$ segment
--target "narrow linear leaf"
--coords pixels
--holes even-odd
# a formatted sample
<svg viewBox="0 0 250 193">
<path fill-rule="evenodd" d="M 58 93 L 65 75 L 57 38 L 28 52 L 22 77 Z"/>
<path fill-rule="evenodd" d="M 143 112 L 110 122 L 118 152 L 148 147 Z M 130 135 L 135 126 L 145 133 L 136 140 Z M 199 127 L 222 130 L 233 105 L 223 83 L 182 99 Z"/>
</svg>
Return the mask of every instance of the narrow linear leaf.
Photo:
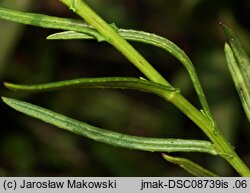
<svg viewBox="0 0 250 193">
<path fill-rule="evenodd" d="M 178 165 L 188 172 L 189 173 L 195 176 L 202 177 L 217 177 L 218 175 L 210 171 L 195 163 L 185 158 L 180 157 L 176 157 L 170 156 L 166 154 L 162 154 L 163 158 L 167 161 Z"/>
<path fill-rule="evenodd" d="M 60 128 L 91 139 L 101 142 L 120 147 L 155 152 L 202 152 L 209 153 L 213 155 L 217 155 L 218 153 L 212 143 L 206 141 L 198 140 L 171 139 L 155 138 L 132 136 L 111 131 L 92 126 L 88 124 L 81 122 L 44 108 L 25 102 L 10 98 L 2 97 L 3 101 L 8 105 L 18 111 L 51 124 Z"/>
<path fill-rule="evenodd" d="M 80 32 L 94 37 L 99 41 L 103 41 L 105 40 L 103 36 L 92 27 L 86 23 L 83 22 L 79 20 L 66 18 L 63 18 L 41 14 L 31 13 L 18 11 L 0 7 L 0 19 L 3 19 L 23 24 L 36 26 L 45 28 L 67 30 Z"/>
<path fill-rule="evenodd" d="M 73 31 L 65 31 L 63 32 L 55 33 L 48 36 L 46 39 L 51 40 L 67 40 L 78 39 L 82 39 L 86 40 L 87 39 L 95 39 L 94 37 L 84 33 L 81 33 Z"/>
<path fill-rule="evenodd" d="M 237 61 L 233 52 L 233 51 L 230 46 L 226 43 L 225 46 L 225 53 L 228 66 L 232 77 L 236 88 L 240 97 L 242 104 L 246 114 L 249 121 L 250 123 L 250 95 L 249 88 L 245 81 L 244 80 L 243 74 L 242 74 L 240 69 L 239 68 Z"/>
<path fill-rule="evenodd" d="M 250 60 L 247 53 L 244 48 L 236 34 L 230 29 L 227 25 L 223 24 L 223 28 L 229 40 L 229 42 L 235 56 L 238 66 L 243 77 L 244 81 L 248 88 L 250 93 Z"/>
<path fill-rule="evenodd" d="M 228 65 L 236 88 L 240 97 L 242 104 L 249 121 L 250 121 L 250 60 L 238 37 L 236 35 L 227 25 L 223 24 L 222 25 L 224 30 L 229 40 L 230 46 L 229 45 L 225 45 L 225 52 L 227 60 Z"/>
<path fill-rule="evenodd" d="M 21 85 L 10 83 L 5 82 L 4 84 L 7 88 L 18 91 L 22 91 L 39 92 L 53 90 L 72 88 L 98 88 L 129 89 L 140 90 L 140 91 L 152 93 L 162 97 L 166 99 L 171 99 L 172 95 L 176 92 L 179 92 L 179 90 L 171 86 L 167 86 L 150 81 L 137 78 L 123 77 L 103 77 L 101 78 L 84 78 L 62 81 L 54 82 L 45 84 L 29 85 Z"/>
</svg>

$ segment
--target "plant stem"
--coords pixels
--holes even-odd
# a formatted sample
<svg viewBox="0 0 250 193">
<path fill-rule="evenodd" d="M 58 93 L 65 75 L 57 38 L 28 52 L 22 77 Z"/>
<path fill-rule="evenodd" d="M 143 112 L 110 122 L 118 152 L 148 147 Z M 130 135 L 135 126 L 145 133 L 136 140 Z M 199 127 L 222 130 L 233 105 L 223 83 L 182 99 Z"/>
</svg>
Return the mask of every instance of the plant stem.
<svg viewBox="0 0 250 193">
<path fill-rule="evenodd" d="M 188 101 L 180 94 L 177 91 L 169 100 L 188 117 L 198 126 L 199 126 L 214 144 L 218 151 L 221 152 L 221 157 L 223 157 L 241 176 L 250 176 L 250 171 L 249 169 L 236 153 L 233 148 L 218 128 L 214 128 L 214 126 L 212 122 L 205 116 L 199 111 Z M 210 129 L 213 128 L 212 130 Z"/>
<path fill-rule="evenodd" d="M 92 26 L 112 45 L 131 61 L 140 71 L 152 81 L 166 85 L 171 87 L 171 84 L 166 81 L 140 54 L 125 40 L 120 36 L 116 30 L 109 25 L 87 5 L 83 1 L 79 0 L 59 0 L 62 2 L 79 15 L 88 23 Z M 232 166 L 240 175 L 245 176 L 250 176 L 250 171 L 247 167 L 235 152 L 232 147 L 212 121 L 206 116 L 198 110 L 178 92 L 175 93 L 169 97 L 169 95 L 166 96 L 166 99 L 171 102 L 177 107 L 195 123 L 197 124 L 210 139 L 214 144 L 217 149 L 221 152 L 221 156 L 229 162 Z"/>
<path fill-rule="evenodd" d="M 140 53 L 136 50 L 124 39 L 120 36 L 114 28 L 109 25 L 98 15 L 89 7 L 82 1 L 76 0 L 59 0 L 62 2 L 72 9 L 75 12 L 83 18 L 88 23 L 96 29 L 106 40 L 106 41 L 112 45 L 118 50 L 140 70 L 146 77 L 155 82 L 164 84 L 165 85 L 171 86 L 171 84 L 164 79 L 148 62 Z"/>
</svg>

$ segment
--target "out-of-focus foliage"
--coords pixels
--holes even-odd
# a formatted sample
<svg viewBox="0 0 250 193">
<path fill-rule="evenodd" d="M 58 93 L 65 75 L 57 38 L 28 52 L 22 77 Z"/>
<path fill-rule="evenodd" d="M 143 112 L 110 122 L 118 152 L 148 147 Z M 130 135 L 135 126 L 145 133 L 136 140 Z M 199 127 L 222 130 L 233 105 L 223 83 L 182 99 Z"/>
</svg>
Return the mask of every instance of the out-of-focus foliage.
<svg viewBox="0 0 250 193">
<path fill-rule="evenodd" d="M 135 29 L 152 32 L 169 38 L 182 47 L 191 58 L 196 68 L 216 120 L 219 126 L 246 163 L 250 166 L 250 154 L 249 150 L 250 142 L 247 138 L 250 134 L 249 124 L 245 116 L 228 70 L 223 49 L 225 37 L 218 23 L 222 21 L 228 24 L 238 34 L 249 54 L 250 28 L 249 17 L 250 5 L 248 0 L 224 0 L 220 1 L 212 0 L 159 0 L 155 1 L 145 0 L 87 0 L 89 4 L 110 23 L 116 23 L 118 27 Z M 65 132 L 44 123 L 17 113 L 1 103 L 0 108 L 1 125 L 0 146 L 0 176 L 48 175 L 77 176 L 169 176 L 188 175 L 184 171 L 164 161 L 159 153 L 149 153 L 118 148 L 100 143 Z M 40 83 L 84 77 L 119 76 L 133 76 L 137 77 L 141 75 L 124 57 L 108 45 L 89 41 L 45 41 L 46 36 L 56 31 L 42 29 L 30 26 L 19 28 L 15 24 L 3 21 L 5 26 L 1 23 L 0 34 L 6 41 L 1 40 L 0 49 L 0 82 L 7 81 L 18 83 Z M 156 96 L 148 94 L 143 94 L 133 91 L 97 90 L 99 89 L 58 91 L 30 95 L 10 92 L 0 86 L 1 95 L 18 97 L 77 119 L 98 126 L 133 135 L 162 137 L 198 138 L 203 135 L 200 130 L 172 106 Z M 199 104 L 192 86 L 185 71 L 179 63 L 166 53 L 156 48 L 135 43 L 133 45 L 171 82 L 181 89 L 182 93 L 195 104 Z M 3 6 L 21 10 L 28 10 L 34 12 L 67 17 L 75 16 L 57 0 L 38 0 L 34 1 L 22 0 L 22 2 L 31 2 L 25 7 L 17 7 L 17 1 L 12 0 Z M 189 155 L 197 163 L 201 163 L 208 168 L 217 168 L 221 175 L 235 175 L 223 161 L 210 155 L 193 153 Z"/>
</svg>

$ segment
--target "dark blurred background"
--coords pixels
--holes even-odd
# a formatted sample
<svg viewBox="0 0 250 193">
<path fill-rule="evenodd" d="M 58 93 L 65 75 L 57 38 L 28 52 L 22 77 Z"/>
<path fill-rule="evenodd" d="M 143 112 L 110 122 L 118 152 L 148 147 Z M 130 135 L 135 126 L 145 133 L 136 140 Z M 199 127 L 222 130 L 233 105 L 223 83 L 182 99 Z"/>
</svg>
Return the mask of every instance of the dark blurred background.
<svg viewBox="0 0 250 193">
<path fill-rule="evenodd" d="M 118 52 L 108 44 L 94 41 L 49 41 L 45 39 L 48 35 L 58 31 L 20 25 L 0 20 L 0 90 L 1 96 L 7 96 L 25 100 L 88 123 L 108 129 L 133 135 L 156 137 L 172 137 L 188 139 L 207 139 L 200 129 L 170 104 L 156 96 L 135 91 L 104 90 L 94 89 L 58 91 L 34 94 L 21 93 L 10 91 L 3 87 L 2 82 L 7 81 L 18 83 L 40 83 L 85 77 L 120 76 L 129 76 L 138 77 L 143 75 Z M 250 0 L 154 0 L 89 0 L 87 1 L 108 23 L 116 23 L 119 28 L 135 29 L 151 32 L 168 38 L 185 50 L 192 60 L 196 68 L 207 97 L 209 104 L 218 124 L 244 161 L 250 166 L 250 128 L 228 70 L 223 51 L 225 37 L 219 24 L 220 21 L 227 23 L 240 37 L 246 49 L 250 52 L 250 32 Z M 188 176 L 190 175 L 177 166 L 164 161 L 159 153 L 142 152 L 114 147 L 75 135 L 19 113 L 9 108 L 1 102 L 0 107 L 1 126 L 0 145 L 0 176 Z M 182 94 L 198 107 L 200 106 L 191 83 L 183 67 L 178 61 L 160 49 L 137 43 L 132 44 L 174 85 L 181 89 Z M 2 0 L 0 6 L 26 11 L 65 17 L 77 17 L 57 0 Z M 233 176 L 237 175 L 225 161 L 217 157 L 199 153 L 177 153 L 171 155 L 184 156 L 224 176 L 228 175 Z"/>
</svg>

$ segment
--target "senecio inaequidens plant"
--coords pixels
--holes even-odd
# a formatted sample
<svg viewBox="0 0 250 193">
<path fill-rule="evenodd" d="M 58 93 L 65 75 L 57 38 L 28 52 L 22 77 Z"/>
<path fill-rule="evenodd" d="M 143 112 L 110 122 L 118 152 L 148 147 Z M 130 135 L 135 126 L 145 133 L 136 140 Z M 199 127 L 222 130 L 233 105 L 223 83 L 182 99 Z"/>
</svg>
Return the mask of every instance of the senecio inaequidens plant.
<svg viewBox="0 0 250 193">
<path fill-rule="evenodd" d="M 59 33 L 53 34 L 46 38 L 50 40 L 89 39 L 95 39 L 99 42 L 105 41 L 112 45 L 119 51 L 145 75 L 145 78 L 120 77 L 85 78 L 35 85 L 22 85 L 9 83 L 5 82 L 4 85 L 8 88 L 16 91 L 31 92 L 37 92 L 60 89 L 71 88 L 102 88 L 125 89 L 133 89 L 158 95 L 175 106 L 189 118 L 206 134 L 210 141 L 188 139 L 154 138 L 132 136 L 103 129 L 75 120 L 60 114 L 38 106 L 22 101 L 6 97 L 2 97 L 3 102 L 16 110 L 38 119 L 74 133 L 80 135 L 102 142 L 116 146 L 133 149 L 155 152 L 161 152 L 164 159 L 170 162 L 177 164 L 193 175 L 198 176 L 216 176 L 218 175 L 185 158 L 175 157 L 165 154 L 165 152 L 201 152 L 219 156 L 226 160 L 241 176 L 250 176 L 250 170 L 236 153 L 233 148 L 218 128 L 209 108 L 207 101 L 199 80 L 195 69 L 191 61 L 184 51 L 168 39 L 157 35 L 141 31 L 121 29 L 114 24 L 108 24 L 98 15 L 82 0 L 59 0 L 84 19 L 81 21 L 73 19 L 56 17 L 33 13 L 21 12 L 0 7 L 0 18 L 7 20 L 24 24 L 37 26 L 45 28 L 59 29 L 64 31 Z M 128 41 L 135 41 L 162 48 L 181 62 L 186 69 L 190 77 L 202 107 L 202 110 L 197 109 L 181 94 L 179 90 L 172 85 L 157 71 L 152 66 L 143 56 L 128 43 Z M 223 24 L 221 24 L 230 43 L 225 43 L 225 53 L 228 65 L 236 87 L 247 116 L 250 122 L 250 61 L 238 38 L 230 28 Z"/>
</svg>

